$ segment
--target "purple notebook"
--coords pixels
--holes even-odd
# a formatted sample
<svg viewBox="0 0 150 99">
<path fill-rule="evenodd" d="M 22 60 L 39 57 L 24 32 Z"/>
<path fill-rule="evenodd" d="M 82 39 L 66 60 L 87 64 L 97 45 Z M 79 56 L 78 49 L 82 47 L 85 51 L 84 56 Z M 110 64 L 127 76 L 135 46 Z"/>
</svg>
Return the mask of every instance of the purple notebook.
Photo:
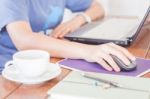
<svg viewBox="0 0 150 99">
<path fill-rule="evenodd" d="M 143 59 L 139 58 L 137 58 L 137 61 L 136 59 L 138 65 L 136 70 L 128 72 L 119 72 L 119 73 L 112 71 L 113 72 L 107 71 L 100 66 L 99 64 L 87 62 L 83 60 L 77 60 L 69 59 L 65 59 L 59 62 L 59 63 L 62 67 L 74 70 L 79 70 L 89 72 L 95 72 L 99 73 L 114 74 L 118 75 L 133 76 L 137 76 L 137 77 L 141 76 L 150 71 L 150 60 Z"/>
</svg>

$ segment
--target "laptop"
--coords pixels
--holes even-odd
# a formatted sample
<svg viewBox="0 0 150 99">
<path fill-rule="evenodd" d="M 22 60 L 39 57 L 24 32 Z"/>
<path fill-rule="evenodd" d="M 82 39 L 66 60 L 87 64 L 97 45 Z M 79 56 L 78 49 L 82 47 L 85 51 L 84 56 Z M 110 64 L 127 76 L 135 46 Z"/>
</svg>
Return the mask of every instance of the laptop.
<svg viewBox="0 0 150 99">
<path fill-rule="evenodd" d="M 64 37 L 69 40 L 78 42 L 82 43 L 91 44 L 100 44 L 105 43 L 112 42 L 119 45 L 124 46 L 129 46 L 136 38 L 140 32 L 141 29 L 144 24 L 144 23 L 148 16 L 150 11 L 150 5 L 149 7 L 143 18 L 141 19 L 136 16 L 128 16 L 130 17 L 122 16 L 124 17 L 118 16 L 118 17 L 116 16 L 112 17 L 114 16 L 104 18 L 102 21 L 94 22 L 91 23 L 83 26 L 79 29 L 74 32 L 69 34 Z"/>
</svg>

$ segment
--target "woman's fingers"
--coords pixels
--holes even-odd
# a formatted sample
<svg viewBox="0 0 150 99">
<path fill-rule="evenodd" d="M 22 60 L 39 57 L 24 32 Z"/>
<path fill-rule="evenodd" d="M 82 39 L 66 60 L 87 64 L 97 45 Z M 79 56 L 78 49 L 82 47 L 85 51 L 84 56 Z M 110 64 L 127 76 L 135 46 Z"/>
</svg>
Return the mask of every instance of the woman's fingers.
<svg viewBox="0 0 150 99">
<path fill-rule="evenodd" d="M 55 28 L 52 34 L 53 37 L 58 38 L 58 37 L 61 33 L 63 29 L 63 27 L 64 26 L 60 25 L 59 26 Z"/>
<path fill-rule="evenodd" d="M 104 56 L 103 54 L 103 58 L 106 62 L 107 60 L 108 65 L 113 68 L 114 71 L 119 72 L 120 70 L 120 69 L 116 63 L 114 62 L 113 58 L 109 55 L 105 54 Z"/>
<path fill-rule="evenodd" d="M 70 26 L 67 25 L 67 24 L 63 24 L 59 26 L 53 31 L 52 36 L 56 38 L 62 38 L 66 35 L 72 31 Z"/>
<path fill-rule="evenodd" d="M 86 51 L 87 52 L 83 58 L 88 61 L 91 62 L 96 62 L 101 65 L 102 65 L 102 67 L 109 71 L 115 70 L 113 71 L 119 72 L 120 70 L 119 66 L 117 64 L 113 58 L 112 56 L 111 58 L 111 54 L 116 56 L 117 57 L 127 65 L 129 65 L 131 63 L 129 59 L 129 58 L 133 59 L 135 57 L 125 49 L 114 44 L 103 44 L 101 45 L 97 45 L 91 46 L 89 45 Z"/>
<path fill-rule="evenodd" d="M 92 55 L 88 57 L 91 59 L 88 59 L 92 62 L 96 62 L 101 65 L 102 65 L 102 67 L 109 71 L 115 70 L 113 71 L 118 72 L 120 71 L 120 70 L 119 66 L 117 64 L 113 59 L 108 52 L 104 52 L 107 50 L 104 51 L 105 47 L 106 48 L 110 50 L 114 50 L 115 49 L 108 46 L 108 48 L 106 44 L 103 45 L 105 46 L 101 46 L 101 44 L 99 48 L 99 46 L 94 49 L 94 51 L 91 51 L 93 52 L 89 54 Z"/>
<path fill-rule="evenodd" d="M 112 43 L 109 43 L 110 46 L 115 48 L 119 50 L 128 58 L 133 61 L 137 60 L 136 59 L 129 51 L 124 48 Z"/>
<path fill-rule="evenodd" d="M 102 65 L 103 68 L 109 71 L 112 71 L 112 68 L 101 58 L 97 58 L 96 62 L 101 65 Z"/>
<path fill-rule="evenodd" d="M 66 35 L 74 31 L 79 28 L 80 28 L 81 25 L 79 21 L 78 23 L 78 19 L 77 21 L 75 20 L 71 20 L 69 21 L 64 23 L 55 28 L 52 34 L 53 37 L 58 38 L 62 38 Z"/>
<path fill-rule="evenodd" d="M 130 63 L 129 59 L 125 56 L 127 55 L 124 55 L 124 54 L 120 49 L 110 46 L 110 44 L 106 44 L 104 48 L 102 48 L 105 53 L 115 55 L 116 56 L 121 60 L 127 65 L 131 64 Z"/>
<path fill-rule="evenodd" d="M 116 56 L 127 65 L 129 65 L 131 62 L 130 61 L 120 50 L 116 49 L 114 50 L 113 50 L 109 53 Z"/>
<path fill-rule="evenodd" d="M 66 35 L 71 32 L 71 29 L 68 27 L 67 27 L 61 32 L 63 33 L 59 33 L 61 34 L 57 36 L 60 38 L 62 38 Z"/>
</svg>

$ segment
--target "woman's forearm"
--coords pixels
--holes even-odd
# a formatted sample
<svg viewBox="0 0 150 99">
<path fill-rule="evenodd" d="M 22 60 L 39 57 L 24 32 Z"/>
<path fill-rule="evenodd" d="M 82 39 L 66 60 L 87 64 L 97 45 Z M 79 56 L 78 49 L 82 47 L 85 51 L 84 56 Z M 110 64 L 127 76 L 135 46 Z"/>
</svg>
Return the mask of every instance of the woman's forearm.
<svg viewBox="0 0 150 99">
<path fill-rule="evenodd" d="M 37 33 L 32 32 L 31 28 L 29 28 L 29 23 L 28 23 L 24 21 L 19 21 L 21 22 L 15 22 L 8 25 L 7 26 L 7 30 L 13 42 L 18 50 L 35 49 L 39 49 L 48 51 L 51 55 L 51 56 L 67 58 L 76 58 L 83 59 L 84 55 L 83 55 L 85 52 L 85 48 L 90 45 L 81 44 L 73 42 L 62 40 L 50 37 L 43 34 Z M 84 53 L 83 51 L 84 48 Z"/>
<path fill-rule="evenodd" d="M 57 57 L 68 58 L 79 59 L 83 59 L 85 55 L 84 55 L 86 47 L 90 45 L 87 45 L 83 44 L 67 41 L 58 39 L 46 36 L 42 34 L 36 33 L 30 33 L 21 35 L 19 36 L 24 37 L 20 39 L 16 39 L 15 38 L 14 43 L 16 46 L 18 50 L 22 50 L 35 49 L 39 49 L 48 51 L 51 55 L 52 56 Z"/>
<path fill-rule="evenodd" d="M 82 13 L 84 13 L 88 16 L 90 17 L 91 21 L 94 21 L 102 19 L 104 16 L 105 15 L 103 7 L 102 8 L 101 3 L 100 5 L 97 1 L 93 0 L 93 2 L 89 8 L 84 12 Z M 82 14 L 80 14 L 78 15 L 71 20 L 74 21 L 78 23 L 80 27 L 81 26 L 83 25 L 86 24 L 86 21 Z"/>
<path fill-rule="evenodd" d="M 44 36 L 46 35 L 38 34 L 35 33 L 31 35 L 29 39 L 28 41 L 27 39 L 26 46 L 27 44 L 26 48 L 24 46 L 24 49 L 37 49 L 47 50 L 51 55 L 52 56 L 57 57 L 68 58 L 79 59 L 83 59 L 85 55 L 84 56 L 85 50 L 85 48 L 90 45 L 87 45 L 73 42 L 57 39 L 50 37 Z M 30 43 L 31 42 L 33 43 Z"/>
<path fill-rule="evenodd" d="M 105 14 L 104 9 L 100 3 L 99 3 L 95 0 L 93 0 L 93 2 L 90 7 L 91 8 L 88 8 L 85 12 L 91 19 L 93 21 L 98 20 L 103 18 Z"/>
</svg>

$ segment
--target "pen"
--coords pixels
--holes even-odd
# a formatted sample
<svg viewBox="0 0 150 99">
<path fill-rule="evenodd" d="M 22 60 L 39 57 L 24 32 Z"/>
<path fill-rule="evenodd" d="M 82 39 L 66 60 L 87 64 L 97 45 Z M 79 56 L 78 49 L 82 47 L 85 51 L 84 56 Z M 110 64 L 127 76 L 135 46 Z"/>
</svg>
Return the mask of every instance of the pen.
<svg viewBox="0 0 150 99">
<path fill-rule="evenodd" d="M 114 87 L 121 87 L 123 86 L 119 84 L 119 83 L 111 81 L 98 77 L 96 77 L 90 74 L 86 73 L 82 73 L 83 76 L 87 78 L 92 79 L 97 81 L 102 82 L 106 84 L 108 84 Z"/>
<path fill-rule="evenodd" d="M 105 79 L 100 77 L 96 77 L 96 76 L 89 73 L 84 73 L 86 72 L 80 74 L 83 76 L 83 77 L 97 81 L 107 84 L 108 84 L 116 88 L 118 88 L 126 90 L 138 91 L 142 92 L 146 92 L 150 94 L 150 91 L 149 90 L 145 90 L 132 88 L 125 86 L 122 85 L 116 82 L 115 82 L 108 80 Z"/>
</svg>

